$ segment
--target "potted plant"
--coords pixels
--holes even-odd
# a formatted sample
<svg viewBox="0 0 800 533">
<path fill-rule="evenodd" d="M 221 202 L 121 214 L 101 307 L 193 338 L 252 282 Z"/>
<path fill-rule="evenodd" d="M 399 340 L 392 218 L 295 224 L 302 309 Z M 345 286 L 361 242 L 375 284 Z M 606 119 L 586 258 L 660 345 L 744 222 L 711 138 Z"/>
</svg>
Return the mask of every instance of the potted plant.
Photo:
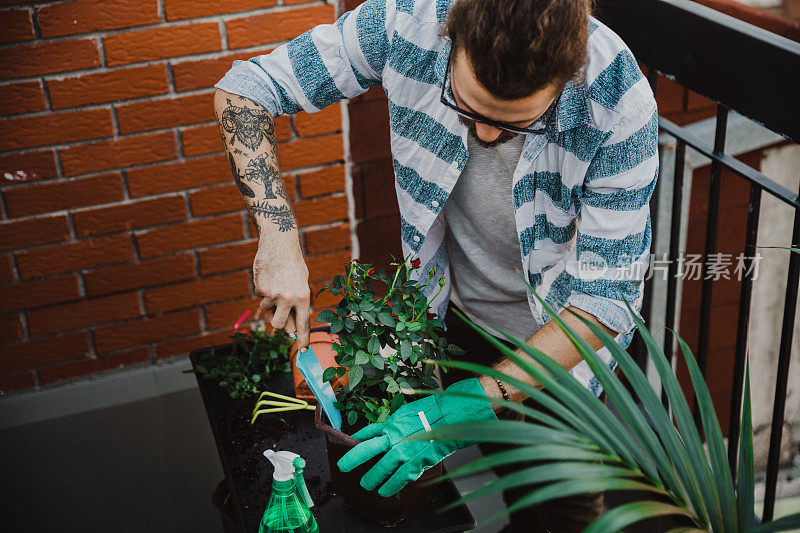
<svg viewBox="0 0 800 533">
<path fill-rule="evenodd" d="M 428 470 L 416 483 L 410 483 L 394 497 L 386 498 L 360 487 L 360 479 L 376 462 L 377 458 L 348 473 L 342 473 L 336 465 L 337 461 L 359 442 L 348 436 L 369 423 L 382 422 L 408 401 L 416 399 L 414 389 L 439 387 L 433 362 L 445 360 L 448 353 L 459 354 L 464 352 L 460 348 L 447 342 L 442 324 L 429 309 L 424 290 L 433 284 L 441 291 L 445 281 L 432 269 L 417 282 L 411 274 L 420 268 L 420 261 L 406 259 L 391 264 L 396 267 L 391 279 L 383 269 L 377 273 L 370 265 L 354 260 L 346 267 L 345 275 L 338 275 L 317 294 L 327 290 L 341 298 L 335 309 L 322 311 L 316 320 L 330 324 L 331 333 L 339 335 L 333 346 L 336 365 L 325 370 L 323 380 L 332 382 L 348 373 L 348 385 L 338 389 L 336 406 L 343 414 L 342 432 L 328 425 L 319 407 L 317 411 L 317 425 L 325 433 L 332 481 L 350 506 L 382 525 L 394 525 L 410 514 L 415 508 L 429 497 L 432 486 L 423 487 L 423 482 L 441 474 L 441 464 Z M 386 289 L 384 296 L 377 295 L 372 285 Z"/>
<path fill-rule="evenodd" d="M 614 532 L 651 517 L 671 517 L 670 531 L 759 532 L 795 530 L 800 527 L 800 513 L 760 525 L 754 511 L 754 471 L 749 369 L 745 377 L 736 480 L 729 469 L 725 445 L 706 382 L 688 345 L 675 333 L 688 368 L 702 423 L 700 432 L 669 361 L 637 315 L 632 314 L 660 376 L 669 404 L 666 408 L 635 361 L 605 331 L 576 314 L 609 349 L 626 377 L 633 394 L 597 355 L 531 288 L 532 292 L 567 335 L 594 372 L 629 431 L 620 433 L 620 420 L 608 407 L 570 376 L 568 371 L 525 342 L 496 329 L 529 357 L 523 357 L 462 316 L 479 333 L 552 393 L 549 406 L 561 412 L 563 421 L 543 417 L 535 410 L 521 404 L 502 404 L 534 420 L 522 424 L 505 420 L 454 425 L 437 429 L 412 438 L 518 443 L 521 436 L 528 441 L 517 449 L 488 456 L 453 471 L 444 477 L 462 476 L 496 466 L 539 460 L 541 464 L 490 483 L 462 498 L 456 505 L 513 486 L 540 484 L 518 502 L 490 518 L 489 522 L 523 507 L 571 495 L 602 491 L 640 491 L 647 496 L 612 509 L 593 522 L 585 531 L 593 533 Z M 541 398 L 544 392 L 493 369 L 470 363 L 440 361 L 441 365 L 474 371 L 503 380 L 533 398 Z"/>
</svg>

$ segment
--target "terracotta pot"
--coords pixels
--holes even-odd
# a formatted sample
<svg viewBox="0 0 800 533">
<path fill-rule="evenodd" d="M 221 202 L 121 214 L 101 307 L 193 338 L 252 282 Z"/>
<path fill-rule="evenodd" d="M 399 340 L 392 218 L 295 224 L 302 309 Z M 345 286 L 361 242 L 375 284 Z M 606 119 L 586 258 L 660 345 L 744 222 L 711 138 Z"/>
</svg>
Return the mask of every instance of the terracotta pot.
<svg viewBox="0 0 800 533">
<path fill-rule="evenodd" d="M 441 462 L 425 471 L 419 479 L 409 483 L 398 493 L 388 498 L 380 496 L 377 490 L 367 491 L 360 486 L 360 479 L 381 457 L 376 457 L 350 472 L 344 473 L 340 471 L 336 464 L 341 457 L 360 442 L 330 426 L 320 406 L 316 408 L 315 425 L 325 433 L 330 474 L 334 487 L 344 498 L 348 506 L 380 525 L 386 527 L 394 526 L 409 516 L 424 503 L 429 500 L 436 489 L 436 485 L 422 486 L 426 482 L 443 474 L 443 466 Z"/>
<path fill-rule="evenodd" d="M 338 340 L 338 336 L 322 331 L 316 331 L 310 333 L 310 344 L 319 361 L 323 371 L 329 367 L 333 366 L 337 366 L 334 358 L 336 354 L 332 349 L 332 344 Z M 296 365 L 296 360 L 298 349 L 297 343 L 294 343 L 290 352 L 290 359 L 293 374 L 295 393 L 296 397 L 307 401 L 311 404 L 316 404 L 317 400 L 309 388 Z M 347 378 L 347 373 L 343 377 L 334 379 L 332 386 L 334 390 L 348 383 Z"/>
</svg>

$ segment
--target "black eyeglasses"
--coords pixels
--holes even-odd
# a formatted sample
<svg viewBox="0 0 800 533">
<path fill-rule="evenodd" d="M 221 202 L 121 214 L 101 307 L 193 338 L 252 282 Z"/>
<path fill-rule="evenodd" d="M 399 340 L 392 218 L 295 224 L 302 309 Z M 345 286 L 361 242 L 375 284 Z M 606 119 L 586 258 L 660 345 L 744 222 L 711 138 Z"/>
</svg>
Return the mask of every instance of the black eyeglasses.
<svg viewBox="0 0 800 533">
<path fill-rule="evenodd" d="M 450 74 L 450 70 L 452 53 L 448 55 L 448 60 L 440 98 L 441 103 L 454 110 L 455 112 L 464 117 L 480 123 L 516 133 L 530 134 L 542 134 L 546 132 L 552 117 L 555 113 L 560 97 L 560 93 L 547 110 L 537 119 L 532 123 L 535 124 L 540 121 L 546 116 L 545 123 L 542 127 L 536 128 L 530 126 L 526 127 L 518 127 L 499 122 L 483 117 L 480 115 L 460 108 L 455 101 L 451 102 L 446 99 L 446 91 Z"/>
</svg>

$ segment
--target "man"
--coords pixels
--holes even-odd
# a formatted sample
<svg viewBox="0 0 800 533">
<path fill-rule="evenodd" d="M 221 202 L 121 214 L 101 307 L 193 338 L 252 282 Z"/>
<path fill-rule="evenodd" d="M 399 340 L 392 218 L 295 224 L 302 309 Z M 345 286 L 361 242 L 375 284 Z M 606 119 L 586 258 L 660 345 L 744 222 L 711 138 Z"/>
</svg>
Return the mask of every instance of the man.
<svg viewBox="0 0 800 533">
<path fill-rule="evenodd" d="M 453 303 L 478 323 L 487 323 L 520 337 L 550 356 L 598 396 L 601 387 L 565 335 L 530 294 L 519 272 L 612 367 L 616 365 L 597 338 L 567 308 L 606 330 L 627 348 L 635 326 L 623 299 L 640 309 L 642 293 L 642 269 L 647 263 L 651 236 L 648 203 L 657 176 L 657 124 L 654 98 L 631 53 L 618 36 L 590 16 L 590 0 L 369 0 L 333 24 L 318 26 L 268 54 L 237 63 L 216 86 L 215 106 L 234 177 L 259 228 L 259 246 L 254 265 L 255 285 L 264 309 L 275 309 L 271 324 L 297 331 L 301 349 L 308 345 L 309 315 L 308 275 L 299 244 L 297 229 L 279 177 L 271 117 L 303 110 L 312 113 L 342 98 L 352 98 L 380 82 L 389 100 L 392 154 L 400 209 L 403 252 L 420 259 L 425 274 L 433 267 L 445 275 L 445 289 L 428 303 L 460 341 L 470 359 L 492 363 L 493 352 L 479 347 L 446 311 Z M 361 482 L 388 497 L 458 446 L 454 442 L 425 457 L 391 437 L 424 431 L 423 426 L 496 418 L 489 400 L 463 399 L 412 404 L 382 425 L 373 424 L 355 436 L 364 442 L 343 458 L 339 466 L 346 471 L 383 452 L 383 457 Z M 485 376 L 457 381 L 449 388 L 495 399 L 525 400 L 525 396 L 508 385 Z M 531 378 L 505 359 L 496 363 L 496 368 L 528 382 Z"/>
</svg>

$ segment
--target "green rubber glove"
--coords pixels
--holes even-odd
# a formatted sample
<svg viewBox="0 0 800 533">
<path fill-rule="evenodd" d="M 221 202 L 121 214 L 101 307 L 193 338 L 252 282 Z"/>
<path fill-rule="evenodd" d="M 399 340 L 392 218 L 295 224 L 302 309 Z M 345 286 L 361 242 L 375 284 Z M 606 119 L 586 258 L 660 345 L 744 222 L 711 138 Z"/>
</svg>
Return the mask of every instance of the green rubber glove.
<svg viewBox="0 0 800 533">
<path fill-rule="evenodd" d="M 386 498 L 397 493 L 410 481 L 418 479 L 426 469 L 437 464 L 445 457 L 471 443 L 461 441 L 445 441 L 439 440 L 427 441 L 403 440 L 408 436 L 427 431 L 422 420 L 421 411 L 431 428 L 470 421 L 497 420 L 493 408 L 477 378 L 471 378 L 454 383 L 445 390 L 453 392 L 481 395 L 482 399 L 440 395 L 432 395 L 402 406 L 383 423 L 372 423 L 352 436 L 361 442 L 342 457 L 337 464 L 342 472 L 348 472 L 381 453 L 385 454 L 362 478 L 360 484 L 365 490 L 372 490 L 389 478 L 377 492 Z"/>
</svg>

